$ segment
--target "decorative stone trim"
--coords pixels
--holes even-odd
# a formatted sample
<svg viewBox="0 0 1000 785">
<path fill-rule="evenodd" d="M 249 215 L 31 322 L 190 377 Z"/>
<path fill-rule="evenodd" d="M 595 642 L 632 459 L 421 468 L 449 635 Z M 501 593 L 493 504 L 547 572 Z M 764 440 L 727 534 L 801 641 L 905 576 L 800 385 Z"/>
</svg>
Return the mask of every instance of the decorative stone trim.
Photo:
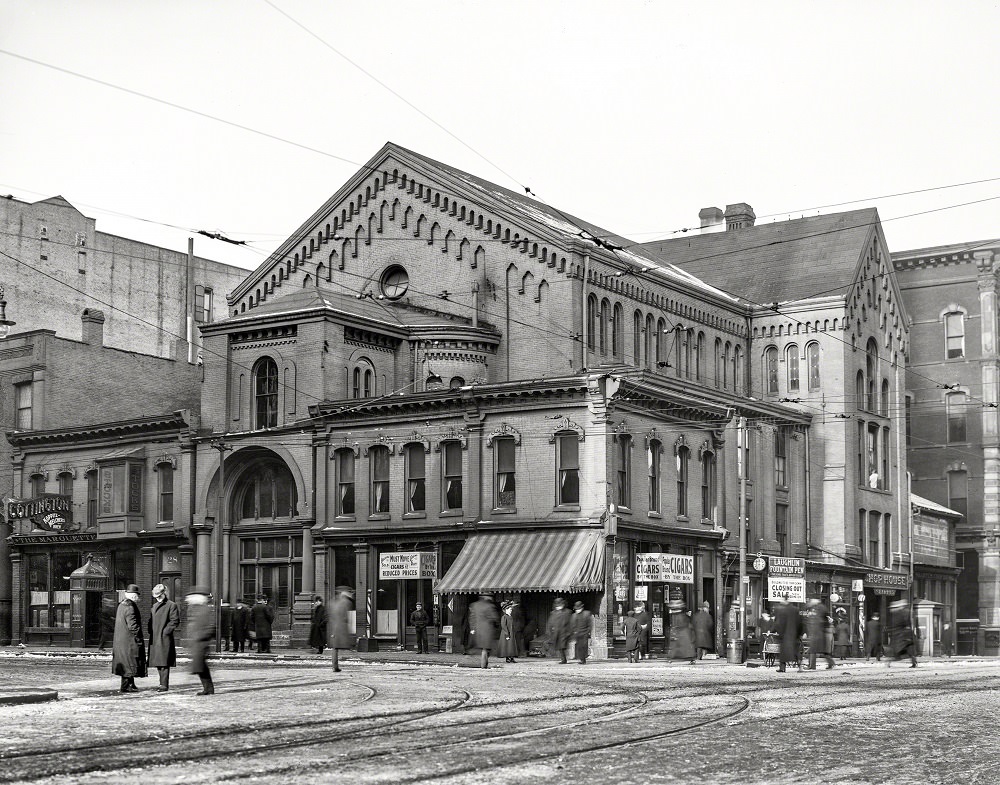
<svg viewBox="0 0 1000 785">
<path fill-rule="evenodd" d="M 494 439 L 501 437 L 512 437 L 516 446 L 520 445 L 521 441 L 521 433 L 506 423 L 501 423 L 498 427 L 491 432 L 487 438 L 486 444 L 487 448 L 492 448 Z"/>
<path fill-rule="evenodd" d="M 401 438 L 400 443 L 402 448 L 409 444 L 419 444 L 423 445 L 425 454 L 429 454 L 431 451 L 430 441 L 417 431 L 415 430 L 410 434 Z"/>
<path fill-rule="evenodd" d="M 378 333 L 349 326 L 344 326 L 344 339 L 347 343 L 369 347 L 388 352 L 394 352 L 400 345 L 401 339 L 396 338 Z"/>
<path fill-rule="evenodd" d="M 169 464 L 174 471 L 177 467 L 176 457 L 175 456 L 163 454 L 154 458 L 153 461 L 154 471 L 158 471 L 160 464 Z"/>
<path fill-rule="evenodd" d="M 647 452 L 651 450 L 654 442 L 658 443 L 660 452 L 663 450 L 662 441 L 656 429 L 652 428 L 646 435 L 644 440 Z"/>
<path fill-rule="evenodd" d="M 383 446 L 387 447 L 390 455 L 395 455 L 395 444 L 392 438 L 384 434 L 380 434 L 373 443 L 367 444 L 364 448 L 364 455 L 367 457 L 373 447 Z"/>
<path fill-rule="evenodd" d="M 555 429 L 549 439 L 549 444 L 554 444 L 559 433 L 570 431 L 576 433 L 579 441 L 584 441 L 585 435 L 585 430 L 579 425 L 571 420 L 567 417 L 563 417 L 557 423 Z"/>
<path fill-rule="evenodd" d="M 269 346 L 278 341 L 286 343 L 294 341 L 297 336 L 297 325 L 287 325 L 263 328 L 238 333 L 234 333 L 229 336 L 230 345 L 254 343 L 259 344 L 265 341 Z"/>
<path fill-rule="evenodd" d="M 359 458 L 361 450 L 358 442 L 350 442 L 345 436 L 342 441 L 329 444 L 329 456 L 330 460 L 336 460 L 336 452 L 343 450 L 350 450 L 353 454 L 355 458 Z"/>
</svg>

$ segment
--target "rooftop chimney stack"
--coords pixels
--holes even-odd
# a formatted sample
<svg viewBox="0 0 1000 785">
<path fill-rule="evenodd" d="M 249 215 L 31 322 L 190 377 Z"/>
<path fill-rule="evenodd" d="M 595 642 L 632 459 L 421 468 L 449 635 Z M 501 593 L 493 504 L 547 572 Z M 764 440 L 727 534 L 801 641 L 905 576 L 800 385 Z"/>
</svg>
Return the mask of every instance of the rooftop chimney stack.
<svg viewBox="0 0 1000 785">
<path fill-rule="evenodd" d="M 727 205 L 725 212 L 726 231 L 731 231 L 754 226 L 756 216 L 751 206 L 746 203 L 737 203 L 735 204 Z"/>
<path fill-rule="evenodd" d="M 724 226 L 724 214 L 722 210 L 716 207 L 706 207 L 699 210 L 700 228 L 700 233 L 705 234 L 717 231 L 721 231 Z"/>
<path fill-rule="evenodd" d="M 82 316 L 82 339 L 84 343 L 98 347 L 103 346 L 103 337 L 105 317 L 101 310 L 93 309 L 84 309 Z"/>
</svg>

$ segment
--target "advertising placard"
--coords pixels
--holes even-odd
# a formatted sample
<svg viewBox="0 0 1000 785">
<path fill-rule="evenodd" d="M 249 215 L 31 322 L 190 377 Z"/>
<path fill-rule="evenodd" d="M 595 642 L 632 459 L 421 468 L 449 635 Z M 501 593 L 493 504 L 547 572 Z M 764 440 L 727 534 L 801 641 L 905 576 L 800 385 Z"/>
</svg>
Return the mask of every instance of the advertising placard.
<svg viewBox="0 0 1000 785">
<path fill-rule="evenodd" d="M 55 532 L 70 532 L 79 530 L 80 526 L 73 518 L 72 497 L 58 494 L 44 493 L 31 499 L 6 498 L 6 516 L 9 521 L 17 519 L 29 519 L 34 529 Z"/>
<path fill-rule="evenodd" d="M 805 578 L 784 577 L 780 578 L 772 577 L 768 577 L 768 598 L 771 602 L 783 599 L 783 595 L 787 594 L 789 602 L 796 602 L 800 603 L 805 602 L 806 597 Z"/>
<path fill-rule="evenodd" d="M 436 553 L 428 552 L 393 552 L 389 553 L 381 553 L 379 557 L 379 578 L 384 580 L 407 579 L 432 579 L 436 577 Z"/>
<path fill-rule="evenodd" d="M 768 575 L 774 577 L 785 577 L 804 578 L 805 574 L 805 560 L 801 558 L 770 556 L 768 559 Z"/>
<path fill-rule="evenodd" d="M 694 556 L 668 553 L 636 553 L 636 582 L 646 583 L 657 582 L 694 584 Z"/>
</svg>

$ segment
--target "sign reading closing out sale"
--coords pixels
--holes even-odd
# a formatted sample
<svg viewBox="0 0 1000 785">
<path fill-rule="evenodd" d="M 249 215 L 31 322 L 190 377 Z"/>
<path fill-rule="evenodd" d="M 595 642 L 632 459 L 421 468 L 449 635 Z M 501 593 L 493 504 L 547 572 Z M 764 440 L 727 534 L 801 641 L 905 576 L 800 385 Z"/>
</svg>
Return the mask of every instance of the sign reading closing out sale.
<svg viewBox="0 0 1000 785">
<path fill-rule="evenodd" d="M 784 594 L 787 594 L 789 602 L 796 602 L 800 603 L 805 602 L 806 597 L 805 582 L 805 578 L 781 578 L 773 577 L 768 577 L 769 601 L 775 601 L 783 599 Z"/>
</svg>

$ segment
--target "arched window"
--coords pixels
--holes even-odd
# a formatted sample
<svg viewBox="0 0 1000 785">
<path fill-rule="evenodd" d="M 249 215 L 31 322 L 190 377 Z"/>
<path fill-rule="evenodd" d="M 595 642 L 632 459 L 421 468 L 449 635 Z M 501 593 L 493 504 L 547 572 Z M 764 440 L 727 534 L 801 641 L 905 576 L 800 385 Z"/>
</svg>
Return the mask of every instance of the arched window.
<svg viewBox="0 0 1000 785">
<path fill-rule="evenodd" d="M 866 352 L 866 407 L 868 411 L 876 412 L 878 408 L 877 400 L 878 350 L 876 341 L 872 338 L 867 341 Z"/>
<path fill-rule="evenodd" d="M 765 349 L 764 356 L 764 392 L 770 394 L 777 394 L 779 390 L 778 387 L 778 349 L 774 346 L 770 346 Z"/>
<path fill-rule="evenodd" d="M 599 350 L 602 355 L 606 355 L 608 348 L 607 334 L 609 323 L 611 316 L 611 310 L 609 301 L 605 299 L 601 301 L 599 332 Z"/>
<path fill-rule="evenodd" d="M 630 474 L 631 452 L 632 440 L 629 434 L 620 434 L 615 437 L 615 469 L 616 473 L 615 502 L 621 507 L 630 508 L 631 479 Z"/>
<path fill-rule="evenodd" d="M 361 368 L 355 367 L 352 374 L 352 397 L 356 399 L 361 397 L 361 392 L 362 388 L 361 381 L 362 377 Z"/>
<path fill-rule="evenodd" d="M 255 428 L 259 429 L 276 427 L 278 419 L 278 375 L 277 366 L 273 359 L 265 357 L 258 360 L 253 369 L 254 383 L 255 418 Z"/>
<path fill-rule="evenodd" d="M 648 442 L 647 453 L 648 483 L 648 512 L 661 512 L 661 494 L 660 490 L 661 480 L 661 466 L 662 444 L 659 440 L 653 439 Z"/>
<path fill-rule="evenodd" d="M 725 382 L 724 380 L 725 374 L 725 366 L 721 339 L 717 338 L 715 341 L 714 366 L 714 382 L 716 387 L 723 387 Z"/>
<path fill-rule="evenodd" d="M 883 417 L 889 417 L 890 391 L 889 381 L 883 378 L 881 387 L 880 404 L 880 412 Z"/>
<path fill-rule="evenodd" d="M 960 358 L 965 356 L 964 345 L 964 314 L 960 311 L 952 311 L 944 315 L 946 358 L 950 359 L 955 358 Z"/>
<path fill-rule="evenodd" d="M 794 344 L 790 344 L 786 349 L 787 388 L 789 393 L 794 392 L 798 392 L 800 388 L 800 369 L 798 347 Z"/>
<path fill-rule="evenodd" d="M 370 494 L 370 514 L 385 514 L 389 512 L 389 448 L 383 445 L 377 445 L 370 448 L 369 453 L 369 468 L 371 481 Z"/>
<path fill-rule="evenodd" d="M 676 459 L 677 485 L 677 515 L 686 517 L 688 513 L 687 493 L 688 489 L 688 467 L 690 450 L 687 446 L 682 445 L 677 448 Z"/>
<path fill-rule="evenodd" d="M 58 487 L 58 494 L 65 496 L 72 497 L 73 493 L 74 477 L 72 471 L 62 471 L 57 475 Z"/>
<path fill-rule="evenodd" d="M 865 403 L 865 384 L 864 373 L 859 370 L 856 379 L 856 387 L 855 391 L 856 399 L 856 407 L 859 411 L 864 409 Z"/>
<path fill-rule="evenodd" d="M 278 460 L 270 460 L 256 466 L 240 479 L 234 497 L 234 503 L 240 512 L 239 519 L 244 520 L 272 520 L 280 518 L 290 518 L 297 514 L 297 494 L 293 477 L 287 467 Z"/>
<path fill-rule="evenodd" d="M 45 491 L 45 475 L 39 472 L 35 472 L 30 475 L 29 482 L 30 493 L 33 498 L 36 498 L 42 495 Z"/>
<path fill-rule="evenodd" d="M 615 358 L 624 356 L 623 315 L 623 310 L 621 305 L 616 303 L 613 310 L 613 315 L 611 329 L 611 337 L 612 353 Z"/>
<path fill-rule="evenodd" d="M 507 436 L 508 437 L 497 437 L 493 442 L 495 469 L 495 477 L 494 488 L 495 496 L 494 509 L 512 509 L 516 507 L 515 438 Z"/>
<path fill-rule="evenodd" d="M 635 311 L 633 317 L 633 350 L 634 354 L 633 361 L 636 366 L 642 366 L 642 316 L 639 311 Z"/>
<path fill-rule="evenodd" d="M 659 346 L 657 339 L 654 320 L 651 314 L 647 314 L 645 322 L 645 367 L 650 368 L 654 367 L 656 360 L 654 359 Z"/>
<path fill-rule="evenodd" d="M 356 455 L 354 450 L 350 448 L 342 448 L 335 451 L 336 493 L 336 516 L 355 516 L 355 469 Z"/>
<path fill-rule="evenodd" d="M 593 295 L 588 296 L 587 315 L 587 322 L 588 328 L 587 343 L 587 347 L 592 350 L 596 347 L 596 337 L 598 313 L 598 305 L 597 298 Z"/>
<path fill-rule="evenodd" d="M 707 450 L 702 453 L 701 459 L 702 467 L 702 517 L 706 520 L 716 521 L 716 457 L 714 452 Z"/>
<path fill-rule="evenodd" d="M 406 477 L 407 496 L 405 502 L 405 513 L 423 513 L 426 509 L 426 487 L 425 446 L 421 443 L 409 443 L 404 448 L 404 457 Z"/>
<path fill-rule="evenodd" d="M 744 370 L 744 354 L 742 345 L 737 344 L 734 349 L 733 366 L 733 379 L 734 389 L 741 394 L 745 393 Z"/>
<path fill-rule="evenodd" d="M 818 342 L 812 342 L 806 346 L 806 355 L 808 378 L 808 390 L 811 391 L 819 390 L 821 385 L 820 370 L 820 350 Z"/>
<path fill-rule="evenodd" d="M 364 385 L 363 390 L 363 394 L 365 398 L 372 397 L 375 393 L 375 379 L 373 371 L 369 368 L 364 369 L 363 382 Z"/>
<path fill-rule="evenodd" d="M 705 362 L 706 340 L 705 332 L 699 331 L 694 348 L 694 361 L 695 379 L 700 382 L 704 381 L 705 370 L 703 366 Z"/>
<path fill-rule="evenodd" d="M 730 385 L 732 346 L 728 340 L 725 344 L 723 358 L 723 365 L 722 384 L 723 388 L 728 388 Z"/>
<path fill-rule="evenodd" d="M 667 362 L 667 351 L 665 335 L 666 329 L 666 324 L 663 319 L 659 319 L 656 324 L 655 339 L 655 353 L 657 368 L 661 362 Z"/>
</svg>

